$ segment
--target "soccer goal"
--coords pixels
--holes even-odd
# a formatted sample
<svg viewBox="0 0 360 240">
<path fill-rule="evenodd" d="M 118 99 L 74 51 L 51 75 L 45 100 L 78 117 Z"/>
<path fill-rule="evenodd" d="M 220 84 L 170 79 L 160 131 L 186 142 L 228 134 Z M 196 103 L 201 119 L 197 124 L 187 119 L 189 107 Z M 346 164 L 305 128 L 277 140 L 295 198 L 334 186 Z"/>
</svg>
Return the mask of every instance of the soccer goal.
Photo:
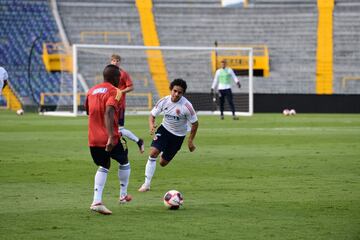
<svg viewBox="0 0 360 240">
<path fill-rule="evenodd" d="M 218 111 L 217 102 L 213 102 L 210 93 L 211 86 L 216 68 L 220 66 L 220 60 L 226 58 L 230 67 L 234 65 L 243 69 L 243 74 L 239 77 L 242 85 L 241 89 L 233 88 L 237 114 L 240 115 L 249 116 L 253 114 L 253 48 L 249 47 L 211 47 L 157 46 L 100 45 L 94 44 L 74 44 L 72 48 L 73 60 L 72 78 L 65 74 L 61 78 L 61 87 L 59 93 L 51 93 L 43 95 L 44 103 L 46 99 L 55 98 L 56 102 L 53 115 L 65 115 L 76 116 L 83 113 L 86 93 L 91 87 L 103 81 L 102 71 L 106 65 L 110 63 L 111 54 L 117 54 L 121 56 L 121 67 L 129 73 L 134 85 L 134 91 L 128 93 L 126 99 L 127 113 L 148 113 L 156 102 L 162 97 L 170 94 L 169 83 L 176 78 L 181 78 L 187 81 L 188 87 L 185 95 L 193 104 L 198 113 L 213 114 Z"/>
</svg>

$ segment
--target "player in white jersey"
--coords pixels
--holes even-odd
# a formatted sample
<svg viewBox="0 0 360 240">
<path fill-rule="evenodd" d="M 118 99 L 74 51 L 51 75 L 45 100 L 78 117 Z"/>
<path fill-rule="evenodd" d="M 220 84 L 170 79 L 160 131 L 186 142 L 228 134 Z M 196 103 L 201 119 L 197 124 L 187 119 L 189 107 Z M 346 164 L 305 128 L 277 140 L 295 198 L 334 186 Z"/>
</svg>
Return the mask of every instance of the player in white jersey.
<svg viewBox="0 0 360 240">
<path fill-rule="evenodd" d="M 159 100 L 151 112 L 149 119 L 150 134 L 152 135 L 156 132 L 152 142 L 148 159 L 145 170 L 145 181 L 138 191 L 143 192 L 149 191 L 150 189 L 151 180 L 155 172 L 156 166 L 156 160 L 160 153 L 162 152 L 160 159 L 160 166 L 165 167 L 174 157 L 182 145 L 184 139 L 189 129 L 190 128 L 190 133 L 188 139 L 188 147 L 191 153 L 196 149 L 196 147 L 193 142 L 198 128 L 198 121 L 196 113 L 191 103 L 183 96 L 186 91 L 187 85 L 185 81 L 181 79 L 176 79 L 170 83 L 171 94 Z M 160 113 L 164 113 L 164 117 L 160 127 L 156 130 L 156 126 L 155 119 Z M 191 128 L 188 126 L 190 122 Z"/>
<path fill-rule="evenodd" d="M 8 74 L 6 70 L 2 67 L 0 65 L 0 95 L 2 95 L 2 91 L 5 86 L 6 86 L 8 78 Z"/>
</svg>

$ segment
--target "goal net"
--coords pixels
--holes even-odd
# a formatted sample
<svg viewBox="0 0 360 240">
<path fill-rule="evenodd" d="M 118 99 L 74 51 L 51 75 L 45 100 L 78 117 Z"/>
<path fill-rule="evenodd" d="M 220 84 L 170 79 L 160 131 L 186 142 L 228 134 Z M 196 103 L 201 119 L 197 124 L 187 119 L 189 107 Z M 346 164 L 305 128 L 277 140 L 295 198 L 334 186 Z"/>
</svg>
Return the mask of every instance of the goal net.
<svg viewBox="0 0 360 240">
<path fill-rule="evenodd" d="M 134 90 L 126 95 L 126 113 L 148 113 L 160 98 L 170 94 L 169 83 L 176 78 L 183 78 L 187 83 L 188 87 L 185 95 L 192 103 L 199 113 L 213 114 L 219 112 L 218 98 L 214 98 L 210 95 L 210 91 L 215 72 L 220 65 L 220 61 L 225 58 L 230 67 L 242 68 L 240 79 L 242 85 L 241 89 L 233 88 L 235 107 L 238 115 L 250 116 L 253 112 L 253 74 L 253 48 L 237 47 L 174 47 L 169 46 L 153 47 L 119 45 L 73 44 L 73 74 L 62 74 L 59 93 L 44 93 L 43 99 L 44 103 L 53 101 L 54 107 L 51 115 L 66 115 L 75 116 L 84 113 L 84 105 L 86 92 L 95 85 L 103 82 L 102 74 L 104 67 L 110 63 L 112 53 L 122 56 L 120 67 L 128 72 L 133 82 Z"/>
</svg>

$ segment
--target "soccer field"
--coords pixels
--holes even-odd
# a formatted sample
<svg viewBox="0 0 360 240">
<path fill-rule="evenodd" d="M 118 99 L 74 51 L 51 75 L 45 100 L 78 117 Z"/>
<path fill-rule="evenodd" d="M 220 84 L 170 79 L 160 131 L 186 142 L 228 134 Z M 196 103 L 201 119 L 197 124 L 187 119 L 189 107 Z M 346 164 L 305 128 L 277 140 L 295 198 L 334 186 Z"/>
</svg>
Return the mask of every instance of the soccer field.
<svg viewBox="0 0 360 240">
<path fill-rule="evenodd" d="M 9 239 L 183 239 L 309 239 L 320 240 L 359 239 L 360 233 L 360 115 L 314 114 L 304 114 L 288 117 L 277 114 L 256 114 L 252 117 L 243 117 L 237 122 L 228 117 L 222 121 L 216 116 L 199 116 L 199 128 L 195 143 L 198 149 L 193 153 L 188 152 L 186 142 L 174 160 L 165 168 L 157 167 L 150 192 L 142 193 L 136 192 L 144 179 L 144 169 L 147 159 L 147 152 L 140 154 L 135 143 L 128 142 L 132 170 L 128 192 L 133 195 L 133 201 L 126 205 L 117 205 L 118 195 L 117 164 L 113 161 L 105 188 L 103 199 L 107 207 L 113 211 L 113 215 L 105 216 L 94 213 L 89 210 L 93 194 L 93 180 L 97 167 L 93 164 L 87 145 L 87 117 L 69 118 L 47 117 L 27 113 L 21 117 L 12 112 L 1 110 L 0 115 L 0 235 L 2 240 Z M 148 131 L 148 116 L 126 116 L 126 126 L 139 136 L 144 136 L 147 148 L 151 140 Z M 184 207 L 176 211 L 166 210 L 162 202 L 162 196 L 170 189 L 177 189 L 184 194 Z"/>
</svg>

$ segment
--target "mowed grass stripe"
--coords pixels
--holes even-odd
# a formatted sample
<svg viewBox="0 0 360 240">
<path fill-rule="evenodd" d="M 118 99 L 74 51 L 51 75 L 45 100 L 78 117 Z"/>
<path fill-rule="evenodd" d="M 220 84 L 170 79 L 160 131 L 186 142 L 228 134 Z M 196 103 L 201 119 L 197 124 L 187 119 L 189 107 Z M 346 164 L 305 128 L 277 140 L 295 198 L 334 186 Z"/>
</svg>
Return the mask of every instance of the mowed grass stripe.
<svg viewBox="0 0 360 240">
<path fill-rule="evenodd" d="M 193 153 L 188 152 L 186 142 L 172 163 L 165 168 L 157 167 L 151 191 L 144 194 L 136 191 L 143 181 L 147 154 L 140 155 L 135 143 L 129 141 L 129 157 L 132 169 L 129 191 L 134 197 L 134 201 L 124 207 L 117 204 L 118 195 L 117 164 L 113 161 L 104 192 L 104 202 L 115 213 L 111 216 L 102 216 L 88 211 L 92 196 L 93 180 L 96 168 L 91 159 L 87 145 L 87 117 L 65 118 L 47 117 L 27 113 L 20 117 L 9 111 L 0 111 L 0 184 L 1 194 L 0 231 L 1 239 L 117 239 L 121 238 L 136 239 L 297 239 L 358 239 L 360 223 L 360 117 L 354 114 L 299 114 L 294 117 L 285 117 L 280 114 L 256 114 L 252 117 L 242 117 L 238 122 L 227 118 L 221 122 L 217 116 L 200 116 L 200 126 L 196 140 L 197 150 Z M 144 139 L 147 147 L 152 139 L 148 133 L 147 116 L 127 116 L 126 126 Z M 184 209 L 176 211 L 165 210 L 162 201 L 163 194 L 171 188 L 183 192 L 185 199 Z"/>
</svg>

